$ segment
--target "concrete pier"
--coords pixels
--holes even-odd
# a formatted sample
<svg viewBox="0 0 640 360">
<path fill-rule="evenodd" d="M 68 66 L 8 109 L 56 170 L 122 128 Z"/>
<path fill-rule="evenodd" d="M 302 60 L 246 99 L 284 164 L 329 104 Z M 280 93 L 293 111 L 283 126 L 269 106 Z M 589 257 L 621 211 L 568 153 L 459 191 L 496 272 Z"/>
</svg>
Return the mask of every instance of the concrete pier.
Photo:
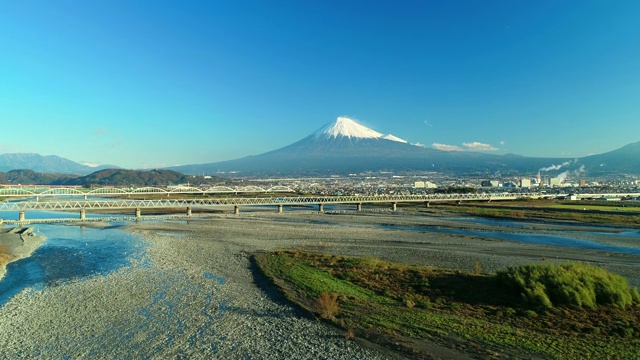
<svg viewBox="0 0 640 360">
<path fill-rule="evenodd" d="M 135 217 L 138 219 L 142 218 L 141 217 L 141 210 L 140 208 L 136 208 L 135 211 Z"/>
<path fill-rule="evenodd" d="M 362 203 L 357 203 L 357 209 L 355 210 L 359 211 L 362 211 Z"/>
<path fill-rule="evenodd" d="M 85 209 L 81 209 L 80 212 L 80 220 L 82 221 L 86 220 L 86 211 Z"/>
<path fill-rule="evenodd" d="M 278 206 L 278 213 L 282 213 L 283 211 L 283 206 L 284 205 L 280 204 Z"/>
<path fill-rule="evenodd" d="M 430 202 L 426 201 L 428 202 L 425 202 L 425 205 L 428 209 L 430 206 Z"/>
<path fill-rule="evenodd" d="M 239 215 L 240 214 L 240 210 L 239 206 L 234 206 L 234 213 L 235 215 Z"/>
<path fill-rule="evenodd" d="M 324 211 L 324 207 L 322 203 L 318 204 L 318 211 L 321 213 L 325 212 Z"/>
<path fill-rule="evenodd" d="M 18 220 L 20 221 L 24 221 L 26 219 L 25 216 L 25 212 L 24 210 L 20 210 L 19 212 L 19 216 Z"/>
<path fill-rule="evenodd" d="M 190 216 L 188 217 L 192 216 L 192 211 L 191 207 L 187 207 L 186 212 L 187 212 L 187 216 Z"/>
<path fill-rule="evenodd" d="M 392 205 L 392 211 L 394 211 L 394 213 L 397 209 L 397 202 L 393 202 Z"/>
</svg>

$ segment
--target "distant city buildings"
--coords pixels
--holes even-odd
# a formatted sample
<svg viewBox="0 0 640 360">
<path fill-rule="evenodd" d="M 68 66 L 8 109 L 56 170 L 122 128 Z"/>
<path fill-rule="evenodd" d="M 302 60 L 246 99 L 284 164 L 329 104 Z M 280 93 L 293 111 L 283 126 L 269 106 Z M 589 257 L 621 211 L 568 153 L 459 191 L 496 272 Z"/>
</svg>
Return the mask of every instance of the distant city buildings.
<svg viewBox="0 0 640 360">
<path fill-rule="evenodd" d="M 419 181 L 414 183 L 414 188 L 423 188 L 430 189 L 437 188 L 437 185 L 434 183 L 427 181 Z"/>
</svg>

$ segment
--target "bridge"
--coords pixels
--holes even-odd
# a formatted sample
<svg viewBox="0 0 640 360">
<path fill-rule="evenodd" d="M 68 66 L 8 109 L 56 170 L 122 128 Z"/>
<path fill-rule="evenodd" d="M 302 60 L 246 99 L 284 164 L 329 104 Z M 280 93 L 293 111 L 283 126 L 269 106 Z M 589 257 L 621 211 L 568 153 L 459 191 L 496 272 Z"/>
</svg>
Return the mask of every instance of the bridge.
<svg viewBox="0 0 640 360">
<path fill-rule="evenodd" d="M 81 220 L 86 220 L 86 211 L 97 210 L 104 212 L 111 210 L 135 209 L 135 217 L 140 218 L 142 209 L 159 208 L 185 208 L 189 217 L 193 208 L 233 208 L 235 214 L 239 214 L 241 206 L 247 207 L 256 206 L 276 206 L 279 212 L 283 212 L 283 206 L 301 206 L 318 205 L 318 212 L 324 212 L 324 205 L 355 204 L 356 210 L 361 211 L 363 203 L 386 203 L 391 204 L 391 209 L 395 212 L 398 203 L 424 203 L 427 207 L 432 202 L 490 201 L 499 200 L 513 200 L 523 197 L 523 194 L 513 194 L 503 193 L 501 194 L 445 194 L 423 195 L 394 195 L 372 196 L 320 196 L 256 197 L 212 198 L 180 199 L 160 199 L 146 200 L 113 198 L 115 199 L 93 200 L 51 199 L 44 201 L 16 201 L 0 203 L 0 212 L 19 212 L 19 221 L 26 221 L 26 211 L 32 210 L 49 211 L 79 211 Z M 530 196 L 538 196 L 531 193 Z"/>
<path fill-rule="evenodd" d="M 384 203 L 391 204 L 391 211 L 396 211 L 398 203 L 422 203 L 429 207 L 429 203 L 446 202 L 483 201 L 494 201 L 515 200 L 525 198 L 541 198 L 555 197 L 559 195 L 545 195 L 537 193 L 486 193 L 482 194 L 441 194 L 419 195 L 382 195 L 360 196 L 287 196 L 211 198 L 175 199 L 158 199 L 148 200 L 115 198 L 99 200 L 49 199 L 45 201 L 22 201 L 0 202 L 0 212 L 19 212 L 19 221 L 26 221 L 26 211 L 30 210 L 51 211 L 80 211 L 80 220 L 86 220 L 86 210 L 97 210 L 108 213 L 109 210 L 135 209 L 135 217 L 140 219 L 142 209 L 159 208 L 186 209 L 186 215 L 191 216 L 192 208 L 207 208 L 212 209 L 233 208 L 235 214 L 240 214 L 240 207 L 265 206 L 276 206 L 279 213 L 283 212 L 283 206 L 304 206 L 317 205 L 319 212 L 324 212 L 324 205 L 337 205 L 356 204 L 356 211 L 361 211 L 364 203 L 375 204 Z M 639 192 L 628 194 L 585 194 L 575 195 L 581 198 L 596 198 L 610 196 L 640 196 Z"/>
<path fill-rule="evenodd" d="M 80 196 L 86 199 L 89 197 L 112 197 L 138 195 L 161 195 L 190 194 L 198 195 L 221 194 L 262 193 L 283 193 L 294 192 L 294 190 L 285 186 L 275 186 L 268 188 L 264 188 L 256 186 L 233 187 L 221 186 L 213 186 L 205 188 L 201 188 L 189 186 L 159 187 L 126 188 L 106 187 L 91 189 L 77 187 L 27 186 L 5 186 L 0 188 L 0 197 L 14 198 L 35 197 L 38 199 L 41 197 L 67 197 Z"/>
</svg>

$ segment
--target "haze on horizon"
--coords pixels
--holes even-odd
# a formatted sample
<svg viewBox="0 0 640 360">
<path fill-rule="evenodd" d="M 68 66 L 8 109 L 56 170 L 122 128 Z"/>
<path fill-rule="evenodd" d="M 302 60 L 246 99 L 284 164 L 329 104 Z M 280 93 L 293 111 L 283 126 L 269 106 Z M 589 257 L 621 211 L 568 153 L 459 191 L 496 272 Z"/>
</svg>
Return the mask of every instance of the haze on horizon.
<svg viewBox="0 0 640 360">
<path fill-rule="evenodd" d="M 341 116 L 351 117 L 374 130 L 433 148 L 567 158 L 606 152 L 640 140 L 640 47 L 636 46 L 640 35 L 640 1 L 566 1 L 562 2 L 506 1 L 428 1 L 272 2 L 250 1 L 173 2 L 137 1 L 90 2 L 27 0 L 0 2 L 0 153 L 27 152 L 58 155 L 78 162 L 138 168 L 207 163 L 262 153 L 293 143 Z"/>
</svg>

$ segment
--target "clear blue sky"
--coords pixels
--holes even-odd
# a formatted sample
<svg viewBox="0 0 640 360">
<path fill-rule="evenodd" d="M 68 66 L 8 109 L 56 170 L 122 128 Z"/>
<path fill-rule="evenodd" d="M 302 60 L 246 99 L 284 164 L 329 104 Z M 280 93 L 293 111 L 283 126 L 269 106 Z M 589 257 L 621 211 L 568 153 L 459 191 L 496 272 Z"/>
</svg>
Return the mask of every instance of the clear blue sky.
<svg viewBox="0 0 640 360">
<path fill-rule="evenodd" d="M 262 153 L 296 142 L 339 116 L 349 116 L 381 133 L 390 133 L 414 143 L 471 150 L 473 143 L 484 144 L 492 154 L 513 153 L 529 156 L 576 157 L 609 151 L 640 140 L 640 1 L 373 1 L 277 1 L 136 1 L 61 1 L 0 0 L 0 153 L 32 152 L 62 156 L 81 163 L 112 164 L 135 168 L 214 162 Z"/>
</svg>

